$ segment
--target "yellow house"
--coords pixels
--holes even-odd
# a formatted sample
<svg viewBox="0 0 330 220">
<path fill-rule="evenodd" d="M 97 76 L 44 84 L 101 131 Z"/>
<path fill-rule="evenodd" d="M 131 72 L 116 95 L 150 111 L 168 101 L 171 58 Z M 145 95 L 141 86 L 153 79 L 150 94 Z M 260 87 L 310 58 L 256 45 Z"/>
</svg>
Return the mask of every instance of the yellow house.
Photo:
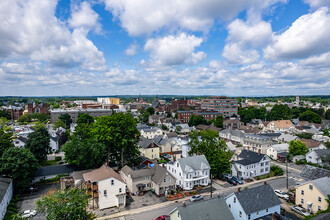
<svg viewBox="0 0 330 220">
<path fill-rule="evenodd" d="M 139 141 L 140 150 L 141 154 L 146 157 L 150 159 L 153 159 L 160 158 L 160 147 L 152 140 L 150 140 L 146 138 L 142 137 L 140 143 Z"/>
<path fill-rule="evenodd" d="M 316 179 L 305 183 L 296 187 L 296 205 L 300 205 L 308 211 L 311 212 L 315 213 L 320 210 L 326 210 L 328 207 L 328 202 L 325 200 L 328 199 L 328 195 L 330 194 L 330 177 L 325 177 L 317 179 Z"/>
</svg>

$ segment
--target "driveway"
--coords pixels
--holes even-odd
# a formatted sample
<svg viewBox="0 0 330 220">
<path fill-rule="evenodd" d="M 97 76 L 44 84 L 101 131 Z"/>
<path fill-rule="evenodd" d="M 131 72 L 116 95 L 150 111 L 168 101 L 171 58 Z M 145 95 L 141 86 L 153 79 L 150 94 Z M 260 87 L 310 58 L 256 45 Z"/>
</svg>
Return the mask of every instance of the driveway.
<svg viewBox="0 0 330 220">
<path fill-rule="evenodd" d="M 55 183 L 53 184 L 47 184 L 39 186 L 38 187 L 39 190 L 36 192 L 24 194 L 21 195 L 20 200 L 17 205 L 18 205 L 18 208 L 19 212 L 22 212 L 26 210 L 31 210 L 36 209 L 36 201 L 40 199 L 42 195 L 44 195 L 51 190 L 60 189 L 60 185 L 59 183 Z M 46 218 L 46 216 L 39 213 L 39 214 L 30 219 L 39 220 L 45 220 Z"/>
</svg>

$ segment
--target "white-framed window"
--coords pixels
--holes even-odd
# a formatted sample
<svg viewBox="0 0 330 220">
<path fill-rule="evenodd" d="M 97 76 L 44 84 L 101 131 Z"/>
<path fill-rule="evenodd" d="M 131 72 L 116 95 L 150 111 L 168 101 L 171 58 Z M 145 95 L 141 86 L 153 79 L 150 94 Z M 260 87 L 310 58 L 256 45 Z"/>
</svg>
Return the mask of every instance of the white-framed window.
<svg viewBox="0 0 330 220">
<path fill-rule="evenodd" d="M 231 209 L 231 204 L 228 205 L 229 209 Z"/>
<path fill-rule="evenodd" d="M 168 180 L 168 182 L 171 182 L 171 177 L 169 177 Z"/>
<path fill-rule="evenodd" d="M 177 167 L 179 167 L 179 163 L 177 163 Z"/>
<path fill-rule="evenodd" d="M 235 204 L 236 202 L 236 198 L 235 196 L 233 201 L 234 201 Z"/>
<path fill-rule="evenodd" d="M 318 202 L 321 202 L 322 201 L 321 197 L 318 197 Z"/>
<path fill-rule="evenodd" d="M 301 195 L 304 195 L 304 190 L 301 190 Z"/>
<path fill-rule="evenodd" d="M 239 211 L 239 217 L 242 217 L 242 213 L 243 212 Z"/>
<path fill-rule="evenodd" d="M 249 213 L 248 218 L 250 220 L 251 219 L 251 215 Z"/>
<path fill-rule="evenodd" d="M 114 180 L 111 180 L 111 185 L 114 185 Z"/>
<path fill-rule="evenodd" d="M 164 178 L 164 182 L 166 182 L 166 178 Z"/>
<path fill-rule="evenodd" d="M 104 190 L 104 196 L 107 197 L 107 190 Z"/>
<path fill-rule="evenodd" d="M 256 215 L 259 216 L 259 211 L 258 212 L 257 210 Z"/>
<path fill-rule="evenodd" d="M 269 211 L 268 207 L 266 210 L 266 213 L 270 212 Z"/>
<path fill-rule="evenodd" d="M 318 206 L 318 211 L 322 210 L 321 209 L 321 206 Z"/>
<path fill-rule="evenodd" d="M 309 189 L 312 190 L 313 190 L 313 185 L 309 185 Z"/>
<path fill-rule="evenodd" d="M 152 151 L 153 153 L 153 148 Z"/>
<path fill-rule="evenodd" d="M 122 188 L 119 188 L 119 193 L 123 192 L 122 191 Z"/>
<path fill-rule="evenodd" d="M 301 200 L 301 204 L 304 204 L 304 199 L 302 198 Z"/>
</svg>

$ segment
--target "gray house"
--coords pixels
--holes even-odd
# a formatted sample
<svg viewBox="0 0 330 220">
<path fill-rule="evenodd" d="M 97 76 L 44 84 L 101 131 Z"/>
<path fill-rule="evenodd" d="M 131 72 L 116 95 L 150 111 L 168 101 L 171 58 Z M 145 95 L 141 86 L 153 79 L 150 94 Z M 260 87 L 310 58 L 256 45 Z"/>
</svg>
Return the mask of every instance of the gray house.
<svg viewBox="0 0 330 220">
<path fill-rule="evenodd" d="M 311 163 L 323 165 L 325 164 L 329 164 L 330 158 L 330 149 L 319 149 L 311 151 L 306 154 L 306 161 Z"/>
<path fill-rule="evenodd" d="M 13 192 L 13 180 L 10 178 L 6 178 L 0 177 L 0 219 L 3 219 L 7 210 L 7 207 L 10 202 L 12 198 Z"/>
</svg>

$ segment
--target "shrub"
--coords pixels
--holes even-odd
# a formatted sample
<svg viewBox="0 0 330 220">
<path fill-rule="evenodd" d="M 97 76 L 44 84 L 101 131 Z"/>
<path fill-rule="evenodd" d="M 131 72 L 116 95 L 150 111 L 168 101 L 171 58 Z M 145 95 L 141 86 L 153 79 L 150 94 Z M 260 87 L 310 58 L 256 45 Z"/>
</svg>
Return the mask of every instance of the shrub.
<svg viewBox="0 0 330 220">
<path fill-rule="evenodd" d="M 62 159 L 62 157 L 60 156 L 56 156 L 55 159 L 57 161 L 61 161 Z"/>
<path fill-rule="evenodd" d="M 277 166 L 271 166 L 270 171 L 274 173 L 275 176 L 279 176 L 284 174 L 284 170 L 281 168 Z"/>
</svg>

